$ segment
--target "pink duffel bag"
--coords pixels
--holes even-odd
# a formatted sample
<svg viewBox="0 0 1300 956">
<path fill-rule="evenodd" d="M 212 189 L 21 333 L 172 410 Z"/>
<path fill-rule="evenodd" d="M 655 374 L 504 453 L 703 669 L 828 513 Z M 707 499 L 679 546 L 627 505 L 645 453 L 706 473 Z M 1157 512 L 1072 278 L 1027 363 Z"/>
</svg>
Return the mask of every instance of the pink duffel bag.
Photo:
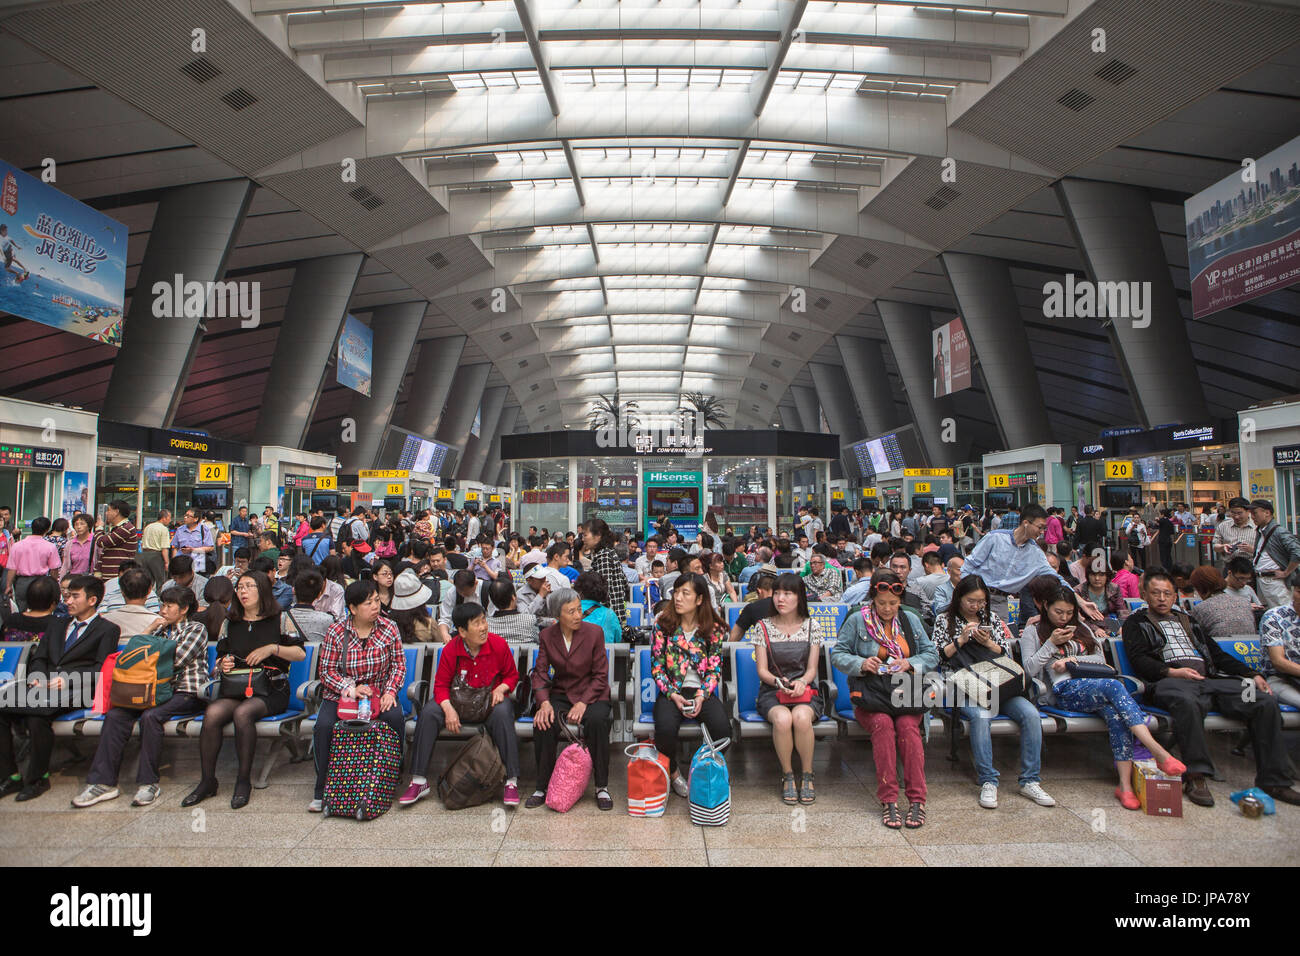
<svg viewBox="0 0 1300 956">
<path fill-rule="evenodd" d="M 558 755 L 546 792 L 546 806 L 561 813 L 571 809 L 584 795 L 591 779 L 593 767 L 592 757 L 586 745 L 568 729 L 567 724 L 560 722 L 559 727 L 562 734 L 571 742 Z"/>
</svg>

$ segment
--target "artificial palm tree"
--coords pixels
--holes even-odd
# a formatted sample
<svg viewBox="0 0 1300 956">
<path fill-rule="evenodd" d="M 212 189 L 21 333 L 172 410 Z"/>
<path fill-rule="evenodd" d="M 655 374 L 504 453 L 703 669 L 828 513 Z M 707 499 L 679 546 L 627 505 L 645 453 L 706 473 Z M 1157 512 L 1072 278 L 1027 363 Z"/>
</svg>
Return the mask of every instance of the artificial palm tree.
<svg viewBox="0 0 1300 956">
<path fill-rule="evenodd" d="M 705 427 L 725 428 L 727 423 L 722 400 L 714 396 L 709 396 L 702 392 L 683 392 L 678 411 L 683 424 L 693 417 Z"/>
<path fill-rule="evenodd" d="M 613 396 L 601 396 L 593 402 L 588 414 L 588 427 L 594 430 L 605 428 L 617 429 L 624 427 L 629 430 L 636 428 L 641 423 L 638 414 L 638 403 L 634 401 L 621 402 L 617 389 Z"/>
</svg>

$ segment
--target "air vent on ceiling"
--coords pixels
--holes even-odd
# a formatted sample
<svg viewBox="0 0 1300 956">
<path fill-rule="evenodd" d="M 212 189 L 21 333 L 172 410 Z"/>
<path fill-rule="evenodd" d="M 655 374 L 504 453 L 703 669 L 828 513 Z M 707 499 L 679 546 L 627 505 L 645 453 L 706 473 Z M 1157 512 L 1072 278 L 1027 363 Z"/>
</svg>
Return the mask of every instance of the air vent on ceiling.
<svg viewBox="0 0 1300 956">
<path fill-rule="evenodd" d="M 518 367 L 522 369 L 527 367 L 529 363 L 528 359 L 519 360 Z"/>
<path fill-rule="evenodd" d="M 500 340 L 503 342 L 507 342 L 511 340 L 513 336 L 511 331 L 507 331 L 500 334 Z"/>
<path fill-rule="evenodd" d="M 942 210 L 962 194 L 948 186 L 943 186 L 925 201 L 924 205 L 937 211 Z"/>
<path fill-rule="evenodd" d="M 765 391 L 769 389 L 768 383 L 764 382 L 760 382 L 759 385 L 760 390 L 764 390 Z"/>
<path fill-rule="evenodd" d="M 352 198 L 361 205 L 368 210 L 373 210 L 384 204 L 384 200 L 362 185 L 349 192 Z"/>
<path fill-rule="evenodd" d="M 814 301 L 814 307 L 824 312 L 831 304 L 831 300 L 828 298 L 823 296 Z"/>
<path fill-rule="evenodd" d="M 788 336 L 790 341 L 798 341 L 802 337 L 801 333 L 795 331 L 791 331 Z"/>
<path fill-rule="evenodd" d="M 448 260 L 444 254 L 439 252 L 427 257 L 427 261 L 437 269 L 441 270 L 448 265 Z"/>
<path fill-rule="evenodd" d="M 1121 84 L 1138 72 L 1136 68 L 1118 59 L 1114 59 L 1095 72 L 1094 76 L 1116 85 Z"/>
<path fill-rule="evenodd" d="M 780 360 L 775 359 L 771 359 L 771 366 L 774 368 L 780 368 L 782 364 Z"/>
<path fill-rule="evenodd" d="M 864 252 L 854 263 L 861 268 L 866 269 L 873 265 L 878 261 L 879 257 L 869 252 Z"/>
<path fill-rule="evenodd" d="M 752 405 L 752 410 L 755 412 L 759 412 L 759 409 L 760 410 L 758 405 Z"/>
<path fill-rule="evenodd" d="M 539 388 L 539 384 L 534 383 L 529 388 L 530 392 L 537 391 Z M 540 410 L 544 410 L 544 406 L 538 409 Z"/>
<path fill-rule="evenodd" d="M 1089 94 L 1076 88 L 1071 90 L 1063 95 L 1058 99 L 1058 103 L 1074 111 L 1082 111 L 1092 104 L 1096 99 Z"/>
<path fill-rule="evenodd" d="M 195 82 L 202 84 L 222 74 L 221 69 L 204 57 L 199 57 L 179 69 Z"/>
<path fill-rule="evenodd" d="M 221 98 L 233 111 L 241 111 L 253 105 L 258 102 L 258 98 L 242 87 L 237 87 L 224 94 Z"/>
<path fill-rule="evenodd" d="M 486 299 L 482 297 L 479 297 L 471 301 L 471 303 L 475 309 L 480 311 L 487 307 L 487 303 Z"/>
</svg>

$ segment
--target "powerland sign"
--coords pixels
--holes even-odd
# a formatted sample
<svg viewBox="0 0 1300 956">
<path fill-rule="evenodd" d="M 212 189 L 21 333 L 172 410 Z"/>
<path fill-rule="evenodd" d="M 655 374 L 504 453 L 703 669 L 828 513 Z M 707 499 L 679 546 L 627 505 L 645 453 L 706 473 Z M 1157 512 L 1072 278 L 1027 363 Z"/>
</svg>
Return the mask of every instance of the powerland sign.
<svg viewBox="0 0 1300 956">
<path fill-rule="evenodd" d="M 1300 277 L 1300 136 L 1260 158 L 1243 160 L 1241 170 L 1185 201 L 1185 222 L 1194 320 L 1295 283 Z"/>
</svg>

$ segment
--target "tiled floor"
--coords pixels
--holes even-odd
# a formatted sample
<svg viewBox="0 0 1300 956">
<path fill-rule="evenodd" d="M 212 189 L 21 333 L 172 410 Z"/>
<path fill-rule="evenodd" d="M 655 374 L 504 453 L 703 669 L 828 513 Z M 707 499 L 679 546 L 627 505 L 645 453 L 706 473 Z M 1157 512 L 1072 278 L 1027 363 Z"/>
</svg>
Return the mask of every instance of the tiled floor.
<svg viewBox="0 0 1300 956">
<path fill-rule="evenodd" d="M 48 795 L 23 804 L 0 800 L 0 865 L 171 864 L 217 866 L 337 864 L 342 853 L 353 863 L 436 865 L 745 865 L 797 859 L 801 865 L 1216 865 L 1294 865 L 1300 862 L 1300 808 L 1280 805 L 1276 816 L 1247 820 L 1228 799 L 1229 792 L 1252 784 L 1253 762 L 1231 755 L 1224 735 L 1212 735 L 1215 757 L 1228 781 L 1211 784 L 1218 805 L 1206 810 L 1185 802 L 1183 819 L 1156 819 L 1122 809 L 1111 795 L 1115 783 L 1103 736 L 1091 735 L 1046 739 L 1043 782 L 1059 802 L 1056 808 L 1041 808 L 1016 794 L 1017 738 L 995 738 L 995 763 L 1005 773 L 999 809 L 981 810 L 966 747 L 956 768 L 947 761 L 947 741 L 939 735 L 927 747 L 928 822 L 921 830 L 893 832 L 880 825 L 869 746 L 862 738 L 819 742 L 815 760 L 819 797 L 812 808 L 789 808 L 778 799 L 776 760 L 765 740 L 746 740 L 731 752 L 733 816 L 727 827 L 704 829 L 690 824 L 685 802 L 673 796 L 663 819 L 634 819 L 625 814 L 623 756 L 616 746 L 610 776 L 616 811 L 602 814 L 589 798 L 565 816 L 546 809 L 508 811 L 495 804 L 449 813 L 433 797 L 365 824 L 306 813 L 314 772 L 310 763 L 283 765 L 243 811 L 229 810 L 233 754 L 223 752 L 220 795 L 191 810 L 179 803 L 198 780 L 197 749 L 192 743 L 167 743 L 162 796 L 154 808 L 132 809 L 134 746 L 125 761 L 122 798 L 81 811 L 68 802 L 83 787 L 88 760 L 62 766 Z M 530 792 L 533 764 L 531 744 L 523 742 L 523 791 Z M 435 777 L 459 745 L 446 741 L 435 753 Z M 55 757 L 57 767 L 69 759 L 62 746 Z"/>
</svg>

